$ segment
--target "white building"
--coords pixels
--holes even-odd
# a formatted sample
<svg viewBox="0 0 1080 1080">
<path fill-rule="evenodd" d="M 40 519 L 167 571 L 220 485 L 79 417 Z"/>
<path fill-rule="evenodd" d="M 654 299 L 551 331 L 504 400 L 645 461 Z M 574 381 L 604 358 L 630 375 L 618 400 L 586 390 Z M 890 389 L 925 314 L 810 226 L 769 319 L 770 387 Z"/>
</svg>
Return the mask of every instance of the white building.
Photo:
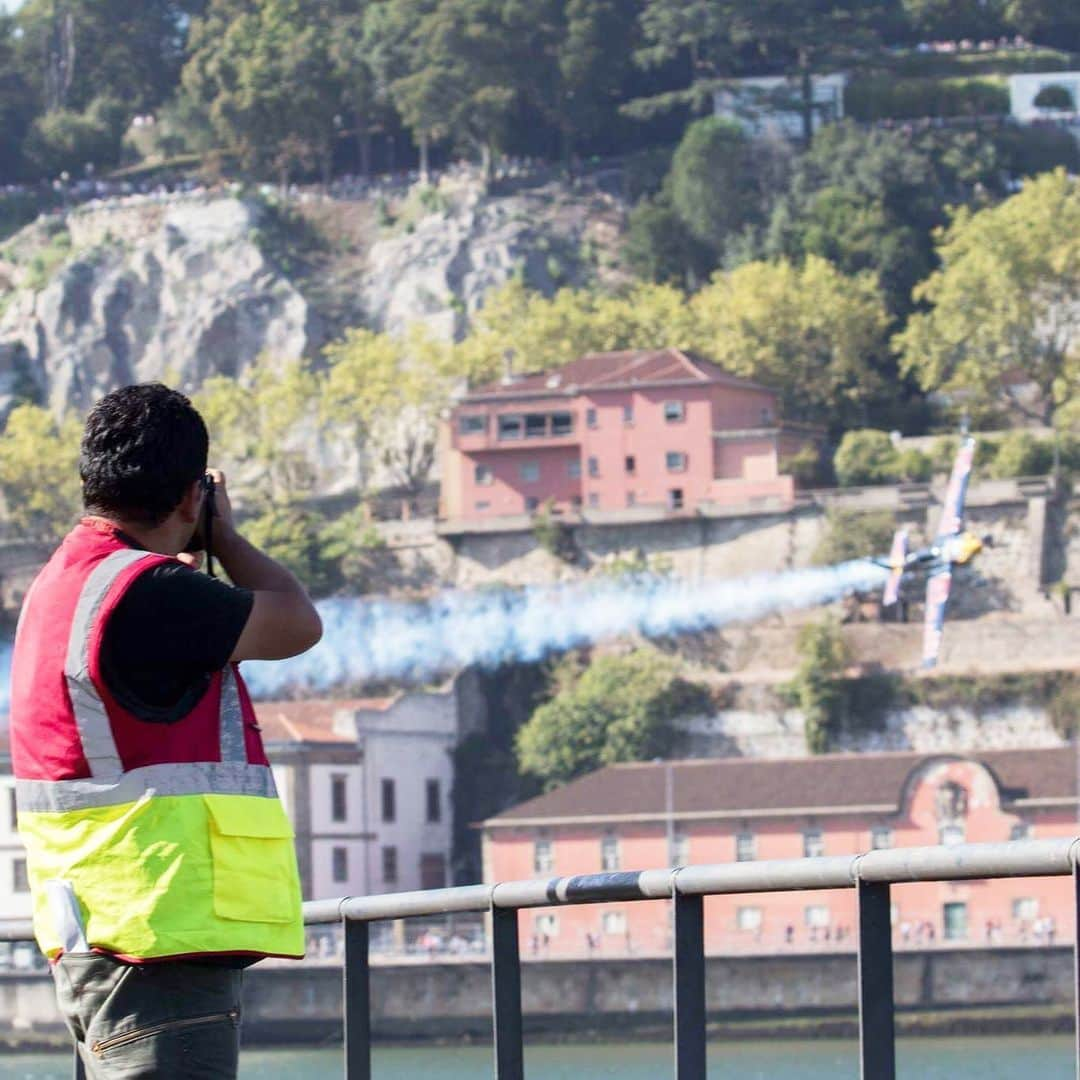
<svg viewBox="0 0 1080 1080">
<path fill-rule="evenodd" d="M 0 747 L 0 919 L 22 919 L 31 917 L 32 907 L 27 878 L 25 851 L 16 829 L 15 784 L 12 774 L 7 733 L 2 732 Z"/>
<path fill-rule="evenodd" d="M 768 136 L 799 139 L 803 136 L 802 91 L 800 79 L 781 76 L 769 76 L 734 80 L 714 94 L 714 112 L 717 116 L 738 121 L 749 136 L 755 137 Z M 844 117 L 844 93 L 848 78 L 845 73 L 825 74 L 811 77 L 813 106 L 812 123 L 814 131 L 826 124 L 838 121 Z"/>
<path fill-rule="evenodd" d="M 1049 72 L 1011 75 L 1009 81 L 1011 116 L 1024 123 L 1029 123 L 1040 119 L 1055 118 L 1073 115 L 1080 111 L 1080 71 L 1066 72 Z M 1062 87 L 1072 98 L 1072 109 L 1050 110 L 1036 106 L 1035 101 L 1041 91 L 1049 87 Z"/>
<path fill-rule="evenodd" d="M 453 829 L 451 794 L 453 782 L 453 751 L 459 738 L 458 697 L 454 684 L 442 691 L 404 694 L 391 698 L 339 701 L 257 702 L 256 711 L 281 794 L 294 825 L 304 898 L 322 898 L 442 887 L 449 884 Z"/>
</svg>

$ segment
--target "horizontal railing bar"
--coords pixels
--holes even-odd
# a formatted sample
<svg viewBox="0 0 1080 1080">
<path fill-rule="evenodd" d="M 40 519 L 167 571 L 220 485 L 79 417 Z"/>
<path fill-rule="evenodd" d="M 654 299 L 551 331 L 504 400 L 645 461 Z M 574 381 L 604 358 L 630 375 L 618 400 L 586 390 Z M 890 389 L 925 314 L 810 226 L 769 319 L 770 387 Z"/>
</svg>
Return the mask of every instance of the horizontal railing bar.
<svg viewBox="0 0 1080 1080">
<path fill-rule="evenodd" d="M 859 879 L 867 882 L 892 883 L 944 880 L 1071 875 L 1076 848 L 1080 841 L 1076 838 L 891 849 L 872 851 L 860 857 L 857 869 Z"/>
<path fill-rule="evenodd" d="M 859 855 L 742 862 L 635 871 L 615 872 L 560 878 L 502 882 L 495 884 L 309 902 L 303 906 L 307 923 L 336 922 L 339 917 L 369 921 L 465 912 L 486 912 L 490 907 L 521 908 L 671 898 L 674 894 L 701 895 L 853 888 L 858 881 L 886 883 L 982 878 L 1068 876 L 1080 850 L 1080 839 L 1075 838 L 876 850 Z"/>
<path fill-rule="evenodd" d="M 0 922 L 0 941 L 9 942 L 15 942 L 30 941 L 34 939 L 33 925 L 31 920 L 8 920 Z"/>
</svg>

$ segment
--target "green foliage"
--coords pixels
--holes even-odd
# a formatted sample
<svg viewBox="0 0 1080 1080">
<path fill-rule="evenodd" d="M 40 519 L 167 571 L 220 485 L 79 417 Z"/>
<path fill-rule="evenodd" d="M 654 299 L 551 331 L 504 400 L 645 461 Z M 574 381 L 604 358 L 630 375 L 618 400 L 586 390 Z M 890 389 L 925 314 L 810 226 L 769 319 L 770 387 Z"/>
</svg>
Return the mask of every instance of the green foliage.
<svg viewBox="0 0 1080 1080">
<path fill-rule="evenodd" d="M 7 522 L 14 533 L 22 539 L 49 542 L 57 541 L 73 526 L 81 507 L 81 490 L 77 468 L 82 424 L 71 415 L 58 424 L 47 410 L 29 403 L 14 408 L 0 437 L 0 489 L 7 512 Z"/>
<path fill-rule="evenodd" d="M 884 119 L 911 119 L 932 117 L 1007 115 L 1010 107 L 1008 88 L 1003 78 L 989 76 L 975 76 L 927 79 L 898 78 L 889 74 L 877 74 L 853 80 L 845 91 L 845 114 L 860 122 L 871 122 Z"/>
<path fill-rule="evenodd" d="M 894 482 L 900 474 L 898 453 L 887 432 L 871 429 L 859 429 L 846 432 L 835 454 L 833 464 L 838 483 L 842 486 L 853 486 Z"/>
<path fill-rule="evenodd" d="M 30 167 L 39 175 L 55 178 L 65 171 L 79 178 L 88 164 L 98 168 L 115 164 L 119 159 L 126 108 L 114 99 L 98 98 L 84 111 L 60 109 L 44 114 L 35 120 L 25 140 L 23 152 Z"/>
<path fill-rule="evenodd" d="M 1073 112 L 1077 110 L 1077 105 L 1069 88 L 1061 84 L 1049 84 L 1041 88 L 1037 94 L 1033 103 L 1037 108 L 1048 111 L 1060 111 Z"/>
<path fill-rule="evenodd" d="M 319 558 L 331 568 L 326 574 L 333 586 L 351 593 L 363 593 L 379 588 L 380 554 L 386 549 L 386 543 L 370 521 L 370 516 L 365 507 L 361 506 L 324 524 L 319 530 Z"/>
<path fill-rule="evenodd" d="M 909 447 L 900 450 L 897 460 L 898 475 L 901 480 L 909 483 L 924 482 L 929 480 L 933 473 L 933 462 L 931 457 L 916 447 Z"/>
<path fill-rule="evenodd" d="M 894 343 L 904 354 L 904 366 L 928 391 L 963 392 L 975 404 L 999 404 L 1023 419 L 1052 420 L 1056 407 L 1074 401 L 1080 386 L 1080 358 L 1071 344 L 1080 338 L 1080 313 L 1074 300 L 1080 289 L 1080 184 L 1060 170 L 1030 180 L 1022 191 L 999 205 L 976 211 L 959 209 L 937 243 L 941 266 L 914 293 L 929 309 L 914 315 Z M 1021 370 L 1039 393 L 1034 406 L 1013 392 L 1013 376 Z"/>
<path fill-rule="evenodd" d="M 821 449 L 817 445 L 808 444 L 797 452 L 782 459 L 780 463 L 780 473 L 793 476 L 797 487 L 801 489 L 821 486 L 825 483 L 824 470 Z"/>
<path fill-rule="evenodd" d="M 631 211 L 623 249 L 623 256 L 627 265 L 638 278 L 648 282 L 686 286 L 698 281 L 707 274 L 714 257 L 701 243 L 696 240 L 665 197 L 655 199 L 645 199 Z"/>
<path fill-rule="evenodd" d="M 324 595 L 335 585 L 332 565 L 325 556 L 320 539 L 321 522 L 318 515 L 295 503 L 285 502 L 265 507 L 257 516 L 243 522 L 243 532 L 250 542 L 288 568 L 315 596 Z"/>
<path fill-rule="evenodd" d="M 563 522 L 556 520 L 553 514 L 553 501 L 548 499 L 534 516 L 532 531 L 537 544 L 551 556 L 572 562 L 578 554 L 571 529 Z"/>
<path fill-rule="evenodd" d="M 996 453 L 990 468 L 990 475 L 996 478 L 1007 478 L 1042 475 L 1050 471 L 1053 461 L 1053 441 L 1038 439 L 1029 432 L 1019 430 L 1007 433 L 997 444 Z"/>
<path fill-rule="evenodd" d="M 817 754 L 827 751 L 830 728 L 842 719 L 845 701 L 843 673 L 851 659 L 838 620 L 827 618 L 819 622 L 808 624 L 801 629 L 797 641 L 799 664 L 796 674 L 784 687 L 785 696 L 803 712 L 805 720 L 805 733 L 807 748 L 810 753 Z"/>
<path fill-rule="evenodd" d="M 823 533 L 812 555 L 812 562 L 816 565 L 835 565 L 849 561 L 883 555 L 889 551 L 896 526 L 893 514 L 888 511 L 874 511 L 866 512 L 844 509 L 829 509 L 826 514 Z"/>
<path fill-rule="evenodd" d="M 704 692 L 680 680 L 671 661 L 650 649 L 642 649 L 627 656 L 603 656 L 593 661 L 582 673 L 569 660 L 556 670 L 554 696 L 534 712 L 515 738 L 520 770 L 538 776 L 549 789 L 609 763 L 646 760 L 665 754 L 672 743 L 671 719 L 704 706 Z"/>
<path fill-rule="evenodd" d="M 34 253 L 27 267 L 22 286 L 36 292 L 42 290 L 49 282 L 60 267 L 71 257 L 72 251 L 71 235 L 66 228 L 60 228 L 51 234 L 47 245 Z"/>
</svg>

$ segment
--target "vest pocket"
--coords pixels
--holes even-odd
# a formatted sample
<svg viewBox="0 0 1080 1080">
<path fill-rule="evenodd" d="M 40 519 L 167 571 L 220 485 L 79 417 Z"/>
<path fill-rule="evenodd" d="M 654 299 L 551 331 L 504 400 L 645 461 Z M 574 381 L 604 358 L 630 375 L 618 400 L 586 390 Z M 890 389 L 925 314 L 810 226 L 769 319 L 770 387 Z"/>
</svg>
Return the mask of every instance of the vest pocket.
<svg viewBox="0 0 1080 1080">
<path fill-rule="evenodd" d="M 213 903 L 215 914 L 221 918 L 258 923 L 290 923 L 300 918 L 299 897 L 292 826 L 279 799 L 253 796 L 205 795 L 205 801 L 209 816 L 210 848 L 213 867 Z"/>
</svg>

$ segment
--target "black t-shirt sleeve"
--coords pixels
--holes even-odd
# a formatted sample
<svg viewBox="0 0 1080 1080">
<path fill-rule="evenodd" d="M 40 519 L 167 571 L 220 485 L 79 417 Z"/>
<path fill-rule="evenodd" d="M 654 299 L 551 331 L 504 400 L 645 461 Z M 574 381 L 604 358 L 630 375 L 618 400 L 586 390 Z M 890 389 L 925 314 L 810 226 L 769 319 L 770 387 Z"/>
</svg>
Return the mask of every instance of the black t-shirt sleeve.
<svg viewBox="0 0 1080 1080">
<path fill-rule="evenodd" d="M 223 583 L 180 563 L 169 562 L 145 571 L 132 582 L 106 624 L 102 642 L 101 669 L 106 685 L 120 704 L 144 720 L 172 722 L 185 716 L 204 692 L 212 674 L 226 666 L 252 610 L 253 592 Z"/>
</svg>

